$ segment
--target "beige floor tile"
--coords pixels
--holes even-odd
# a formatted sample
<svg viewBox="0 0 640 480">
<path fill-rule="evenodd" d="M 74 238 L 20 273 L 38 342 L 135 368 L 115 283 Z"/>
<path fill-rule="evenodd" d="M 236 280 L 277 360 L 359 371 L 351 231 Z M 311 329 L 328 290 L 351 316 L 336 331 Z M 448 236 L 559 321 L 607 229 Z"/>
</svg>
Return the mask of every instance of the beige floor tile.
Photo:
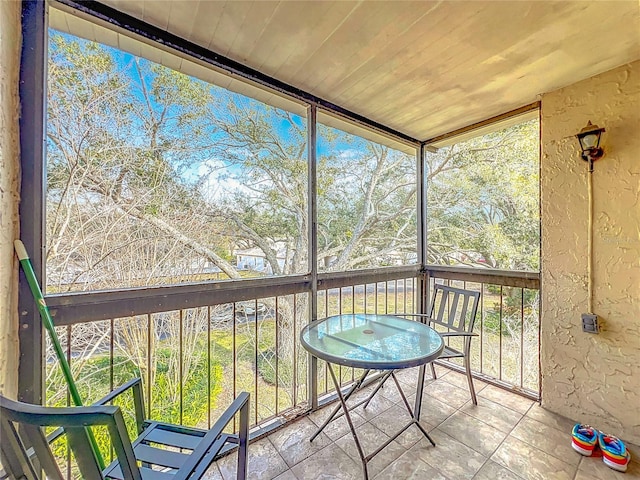
<svg viewBox="0 0 640 480">
<path fill-rule="evenodd" d="M 382 431 L 389 436 L 395 435 L 404 425 L 410 421 L 411 417 L 404 406 L 396 405 L 370 420 L 370 423 Z M 416 425 L 411 425 L 404 433 L 398 437 L 397 441 L 405 448 L 409 448 L 422 438 L 425 438 L 424 435 Z M 424 421 L 419 422 L 425 429 L 428 432 L 435 427 Z"/>
<path fill-rule="evenodd" d="M 416 427 L 412 426 L 369 462 L 368 471 L 373 480 L 417 480 L 421 479 L 450 480 L 464 479 L 485 480 L 640 480 L 640 464 L 632 461 L 626 474 L 613 471 L 604 465 L 601 459 L 581 457 L 571 449 L 569 433 L 574 422 L 543 409 L 529 400 L 488 384 L 479 393 L 479 406 L 472 405 L 464 383 L 452 379 L 465 377 L 455 372 L 448 372 L 449 378 L 428 382 L 423 397 L 421 423 L 437 443 L 434 448 Z M 310 436 L 333 409 L 328 406 L 250 445 L 249 476 L 251 480 L 291 480 L 362 479 L 362 465 L 352 436 L 344 417 L 332 422 L 314 442 L 309 442 Z M 397 388 L 390 382 L 372 401 L 366 411 L 360 407 L 351 413 L 366 454 L 372 452 L 409 421 L 410 417 L 404 405 L 395 403 L 401 397 L 389 393 Z M 237 455 L 233 454 L 222 459 L 211 467 L 204 478 L 211 480 L 228 480 L 235 477 Z M 467 402 L 458 410 L 435 397 L 435 392 L 454 405 L 459 404 L 464 394 Z M 370 386 L 367 392 L 358 392 L 361 399 L 373 390 Z M 412 409 L 415 394 L 408 398 Z M 406 382 L 403 387 L 410 388 Z"/>
<path fill-rule="evenodd" d="M 302 418 L 292 424 L 269 435 L 269 439 L 276 448 L 289 467 L 293 466 L 317 451 L 323 448 L 329 444 L 331 440 L 324 432 L 320 433 L 311 443 L 310 439 L 319 427 L 307 418 Z"/>
<path fill-rule="evenodd" d="M 582 457 L 579 466 L 576 480 L 583 480 L 587 479 L 600 480 L 636 480 L 640 479 L 640 463 L 632 460 L 628 467 L 626 472 L 618 472 L 606 466 L 603 462 L 601 457 Z"/>
<path fill-rule="evenodd" d="M 209 468 L 201 478 L 201 480 L 223 480 L 222 474 L 221 474 L 217 465 L 217 463 L 212 464 Z"/>
<path fill-rule="evenodd" d="M 373 480 L 448 480 L 445 476 L 429 465 L 421 460 L 414 454 L 414 453 L 407 451 L 393 462 L 378 475 Z"/>
<path fill-rule="evenodd" d="M 511 435 L 567 463 L 577 466 L 580 461 L 581 457 L 571 446 L 571 436 L 567 433 L 528 417 L 524 417 L 512 431 Z"/>
<path fill-rule="evenodd" d="M 513 472 L 527 480 L 572 480 L 576 472 L 577 468 L 566 463 L 528 444 L 521 441 L 514 437 L 509 436 L 498 449 L 490 459 L 507 468 Z"/>
<path fill-rule="evenodd" d="M 393 441 L 368 462 L 368 470 L 370 478 L 373 478 L 404 453 L 407 450 L 397 442 Z M 365 423 L 357 428 L 357 434 L 365 455 L 369 455 L 387 441 L 390 437 L 370 423 Z M 335 442 L 339 447 L 353 459 L 356 463 L 361 464 L 361 460 L 353 436 L 349 433 Z"/>
<path fill-rule="evenodd" d="M 453 371 L 452 371 L 442 379 L 464 390 L 469 391 L 468 382 L 466 375 Z M 477 379 L 473 379 L 474 387 L 477 394 L 483 391 L 489 384 Z"/>
<path fill-rule="evenodd" d="M 490 457 L 506 437 L 507 433 L 499 430 L 477 419 L 459 411 L 455 413 L 442 423 L 438 428 L 452 437 L 485 456 Z"/>
<path fill-rule="evenodd" d="M 598 477 L 594 476 L 593 472 L 579 470 L 574 478 L 574 480 L 603 480 Z"/>
<path fill-rule="evenodd" d="M 404 369 L 400 370 L 395 373 L 398 380 L 403 383 L 414 388 L 417 382 L 418 377 L 419 367 L 413 367 L 415 368 Z M 427 367 L 425 375 L 425 379 L 430 377 L 430 371 L 428 367 Z"/>
<path fill-rule="evenodd" d="M 506 468 L 490 460 L 487 461 L 476 475 L 473 480 L 521 480 L 522 477 L 520 477 Z"/>
<path fill-rule="evenodd" d="M 395 403 L 387 399 L 381 395 L 378 394 L 373 397 L 365 409 L 364 404 L 352 410 L 366 420 L 368 420 L 376 416 L 395 405 Z"/>
<path fill-rule="evenodd" d="M 432 396 L 425 393 L 422 398 L 420 421 L 423 421 L 430 425 L 437 426 L 456 411 L 456 409 L 446 404 Z M 415 401 L 415 394 L 408 398 L 410 405 L 413 406 Z"/>
<path fill-rule="evenodd" d="M 553 413 L 537 404 L 534 404 L 529 410 L 526 415 L 540 422 L 558 429 L 570 435 L 573 427 L 577 423 L 572 420 L 557 414 Z"/>
<path fill-rule="evenodd" d="M 349 426 L 344 416 L 341 416 L 328 424 L 323 431 L 330 439 L 334 441 L 343 436 L 350 431 Z M 333 405 L 324 408 L 309 415 L 310 420 L 319 427 L 328 417 L 333 409 Z M 350 416 L 355 427 L 364 423 L 365 419 L 354 411 L 350 411 Z"/>
<path fill-rule="evenodd" d="M 291 470 L 287 470 L 273 479 L 274 480 L 297 480 L 296 476 L 295 475 Z"/>
<path fill-rule="evenodd" d="M 356 463 L 339 447 L 333 443 L 294 466 L 291 470 L 298 480 L 361 480 L 363 477 L 362 467 L 360 462 Z"/>
<path fill-rule="evenodd" d="M 453 438 L 438 429 L 434 429 L 430 434 L 434 439 L 436 446 L 432 446 L 425 438 L 408 450 L 449 478 L 458 480 L 471 479 L 480 469 L 487 460 L 487 458 Z"/>
<path fill-rule="evenodd" d="M 629 442 L 625 442 L 628 450 L 631 454 L 632 458 L 632 460 L 640 460 L 640 445 L 633 444 Z"/>
<path fill-rule="evenodd" d="M 265 438 L 249 444 L 248 479 L 270 479 L 274 478 L 287 470 L 288 466 L 268 438 Z M 223 458 L 217 463 L 224 480 L 236 479 L 237 465 L 237 454 L 233 453 Z"/>
<path fill-rule="evenodd" d="M 479 395 L 518 412 L 525 415 L 527 412 L 535 402 L 520 395 L 513 393 L 492 385 L 488 385 Z"/>
<path fill-rule="evenodd" d="M 456 409 L 459 408 L 469 401 L 470 401 L 471 397 L 469 390 L 460 388 L 448 382 L 444 379 L 439 379 L 425 386 L 425 393 Z"/>
<path fill-rule="evenodd" d="M 478 419 L 504 432 L 510 432 L 513 428 L 522 418 L 522 414 L 518 413 L 499 404 L 491 401 L 483 397 L 478 397 L 478 405 L 475 405 L 470 401 L 461 408 L 461 411 Z"/>
<path fill-rule="evenodd" d="M 376 395 L 381 395 L 385 398 L 399 405 L 403 404 L 402 399 L 397 387 L 392 378 L 389 378 L 385 383 L 383 389 L 382 387 Z M 407 385 L 407 384 L 399 381 L 400 386 L 403 390 L 405 397 L 407 397 L 416 392 L 415 384 L 411 385 Z"/>
<path fill-rule="evenodd" d="M 374 389 L 376 385 L 371 385 L 364 388 L 362 388 L 353 393 L 349 400 L 346 402 L 350 405 L 353 405 L 365 399 L 370 396 Z"/>
<path fill-rule="evenodd" d="M 441 378 L 446 375 L 450 373 L 453 373 L 451 369 L 445 367 L 440 365 L 434 364 L 436 372 L 436 376 L 437 378 Z M 427 375 L 428 377 L 431 371 L 429 365 L 427 365 Z"/>
<path fill-rule="evenodd" d="M 415 391 L 419 373 L 419 367 L 413 367 L 415 368 L 401 370 L 396 372 L 396 375 L 399 381 L 407 385 L 407 386 Z M 426 364 L 425 371 L 425 385 L 435 380 L 432 376 L 430 366 Z M 451 371 L 442 367 L 436 366 L 436 375 L 438 379 L 448 374 Z"/>
</svg>

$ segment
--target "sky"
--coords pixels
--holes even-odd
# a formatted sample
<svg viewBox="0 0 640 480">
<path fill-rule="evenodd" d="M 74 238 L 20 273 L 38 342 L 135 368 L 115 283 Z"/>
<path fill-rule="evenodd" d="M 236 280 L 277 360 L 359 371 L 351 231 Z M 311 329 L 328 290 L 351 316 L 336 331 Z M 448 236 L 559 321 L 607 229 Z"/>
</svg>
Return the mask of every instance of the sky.
<svg viewBox="0 0 640 480">
<path fill-rule="evenodd" d="M 180 152 L 168 153 L 174 156 L 172 163 L 178 174 L 188 183 L 194 185 L 198 184 L 201 192 L 211 200 L 218 200 L 230 193 L 237 192 L 247 196 L 256 196 L 255 192 L 248 188 L 248 183 L 243 179 L 248 179 L 250 173 L 237 162 L 232 164 L 229 157 L 225 158 L 225 153 L 242 158 L 243 149 L 230 147 L 225 149 L 209 149 L 195 153 L 190 151 L 190 158 L 180 157 Z M 265 114 L 276 134 L 285 145 L 306 140 L 306 134 L 301 140 L 294 131 L 294 127 L 306 127 L 306 118 L 295 114 L 290 115 L 293 126 L 288 119 L 274 114 L 262 102 L 193 77 L 188 77 L 191 81 L 209 91 L 213 99 L 229 100 L 236 106 L 254 110 Z M 143 93 L 142 80 L 149 90 L 157 73 L 150 68 L 158 64 L 112 47 L 100 44 L 100 49 L 109 55 L 117 69 L 121 71 L 134 87 L 128 94 L 138 103 L 143 106 L 146 101 Z M 347 162 L 355 160 L 366 154 L 365 149 L 367 141 L 358 136 L 325 126 L 318 134 L 317 153 L 319 157 L 332 155 L 337 159 Z M 127 139 L 128 144 L 136 144 L 135 129 L 140 128 L 139 144 L 144 145 L 148 138 L 143 122 L 139 117 L 134 116 L 132 137 Z M 69 42 L 76 42 L 84 48 L 95 43 L 76 36 L 50 29 L 50 38 L 58 36 Z M 232 114 L 222 103 L 220 108 L 215 108 L 215 113 L 221 120 L 231 119 Z M 222 141 L 226 135 L 211 128 L 212 139 L 219 137 Z M 151 95 L 151 105 L 155 111 L 160 111 L 162 106 L 155 102 Z M 345 170 L 346 178 L 353 178 L 358 172 Z M 50 49 L 55 50 L 55 43 L 50 41 Z M 137 61 L 143 67 L 139 70 L 136 66 Z M 184 128 L 175 128 L 179 132 L 185 132 Z M 140 70 L 145 78 L 140 78 Z M 180 113 L 176 107 L 174 114 Z M 306 152 L 301 160 L 306 160 Z M 247 149 L 247 156 L 251 152 Z"/>
<path fill-rule="evenodd" d="M 337 141 L 329 142 L 319 134 L 318 139 L 318 155 L 328 155 L 333 152 L 347 150 L 352 151 L 362 147 L 362 139 L 354 135 L 345 133 L 338 130 L 327 127 L 335 133 L 339 132 L 342 133 Z M 101 45 L 102 49 L 110 54 L 118 67 L 135 83 L 139 85 L 140 83 L 138 72 L 134 65 L 136 58 L 142 61 L 150 64 L 154 63 L 118 49 L 105 45 Z M 291 135 L 291 126 L 285 119 L 278 122 L 274 122 L 273 127 L 281 138 L 286 139 Z M 76 41 L 82 45 L 86 45 L 92 42 L 73 35 L 58 31 L 50 28 L 50 35 L 59 35 L 68 40 Z M 256 106 L 262 105 L 262 102 L 250 98 L 241 94 L 225 90 L 228 94 L 234 97 L 238 103 L 243 103 L 247 102 Z M 306 119 L 297 114 L 292 114 L 293 121 L 299 126 L 304 126 L 306 123 Z M 194 81 L 204 85 L 210 85 L 214 89 L 220 89 L 224 90 L 220 87 L 214 86 L 194 77 L 189 77 Z M 140 100 L 143 100 L 141 89 L 130 93 L 138 96 Z"/>
</svg>

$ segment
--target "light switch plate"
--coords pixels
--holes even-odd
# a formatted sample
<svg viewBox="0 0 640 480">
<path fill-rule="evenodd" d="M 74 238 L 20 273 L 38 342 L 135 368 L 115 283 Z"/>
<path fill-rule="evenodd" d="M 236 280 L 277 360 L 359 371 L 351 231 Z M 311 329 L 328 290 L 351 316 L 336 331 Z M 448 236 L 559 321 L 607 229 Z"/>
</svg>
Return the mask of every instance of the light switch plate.
<svg viewBox="0 0 640 480">
<path fill-rule="evenodd" d="M 582 328 L 583 332 L 596 334 L 599 333 L 599 328 L 598 319 L 597 315 L 588 313 L 584 313 L 581 315 L 582 319 Z"/>
</svg>

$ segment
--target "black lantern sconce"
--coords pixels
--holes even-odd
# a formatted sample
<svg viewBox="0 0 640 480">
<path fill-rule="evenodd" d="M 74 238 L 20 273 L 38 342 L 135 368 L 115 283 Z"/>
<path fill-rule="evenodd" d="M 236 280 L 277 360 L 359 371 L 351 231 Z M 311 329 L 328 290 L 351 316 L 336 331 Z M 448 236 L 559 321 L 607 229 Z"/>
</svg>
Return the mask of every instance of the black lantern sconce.
<svg viewBox="0 0 640 480">
<path fill-rule="evenodd" d="M 580 143 L 582 159 L 589 162 L 589 172 L 593 172 L 593 162 L 603 156 L 603 150 L 600 146 L 602 133 L 605 132 L 605 128 L 600 128 L 596 125 L 594 125 L 589 121 L 587 125 L 576 135 Z"/>
</svg>

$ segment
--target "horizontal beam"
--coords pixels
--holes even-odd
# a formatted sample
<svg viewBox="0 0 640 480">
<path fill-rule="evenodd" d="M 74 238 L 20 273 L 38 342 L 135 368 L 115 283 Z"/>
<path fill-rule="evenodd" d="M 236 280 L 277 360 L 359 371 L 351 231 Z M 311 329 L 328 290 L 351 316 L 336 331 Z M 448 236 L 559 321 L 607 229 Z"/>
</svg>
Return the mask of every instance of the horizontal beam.
<svg viewBox="0 0 640 480">
<path fill-rule="evenodd" d="M 311 275 L 288 276 L 209 282 L 204 283 L 90 292 L 81 292 L 47 295 L 46 300 L 54 320 L 55 326 L 59 326 L 162 312 L 216 305 L 265 298 L 311 292 Z M 512 271 L 429 265 L 422 272 L 433 278 L 438 278 L 535 289 L 540 289 L 539 273 L 531 272 Z M 418 265 L 412 265 L 343 272 L 326 272 L 318 275 L 318 291 L 357 285 L 373 284 L 417 277 L 420 273 Z"/>
<path fill-rule="evenodd" d="M 57 0 L 57 4 L 67 7 L 155 43 L 162 45 L 189 57 L 195 58 L 216 68 L 264 87 L 326 110 L 362 126 L 371 129 L 415 146 L 419 146 L 421 142 L 413 137 L 367 118 L 361 115 L 284 82 L 222 55 L 117 10 L 95 1 Z"/>
<path fill-rule="evenodd" d="M 469 282 L 508 286 L 532 289 L 540 289 L 540 275 L 538 272 L 516 271 L 450 266 L 426 265 L 423 272 L 434 278 L 457 280 Z"/>
<path fill-rule="evenodd" d="M 419 265 L 409 265 L 411 266 L 390 267 L 378 268 L 354 271 L 340 272 L 329 272 L 318 274 L 318 290 L 323 290 L 348 286 L 371 284 L 379 282 L 386 282 L 401 279 L 418 277 L 419 271 Z"/>
<path fill-rule="evenodd" d="M 502 121 L 514 117 L 539 109 L 541 104 L 540 102 L 535 102 L 499 115 L 495 116 L 489 118 L 455 130 L 429 139 L 422 142 L 423 145 L 427 146 L 460 136 Z"/>
<path fill-rule="evenodd" d="M 223 281 L 181 285 L 144 288 L 132 288 L 120 290 L 93 292 L 82 292 L 50 295 L 45 298 L 55 324 L 59 326 L 162 312 L 216 305 L 306 292 L 310 292 L 310 276 L 292 276 Z"/>
</svg>

